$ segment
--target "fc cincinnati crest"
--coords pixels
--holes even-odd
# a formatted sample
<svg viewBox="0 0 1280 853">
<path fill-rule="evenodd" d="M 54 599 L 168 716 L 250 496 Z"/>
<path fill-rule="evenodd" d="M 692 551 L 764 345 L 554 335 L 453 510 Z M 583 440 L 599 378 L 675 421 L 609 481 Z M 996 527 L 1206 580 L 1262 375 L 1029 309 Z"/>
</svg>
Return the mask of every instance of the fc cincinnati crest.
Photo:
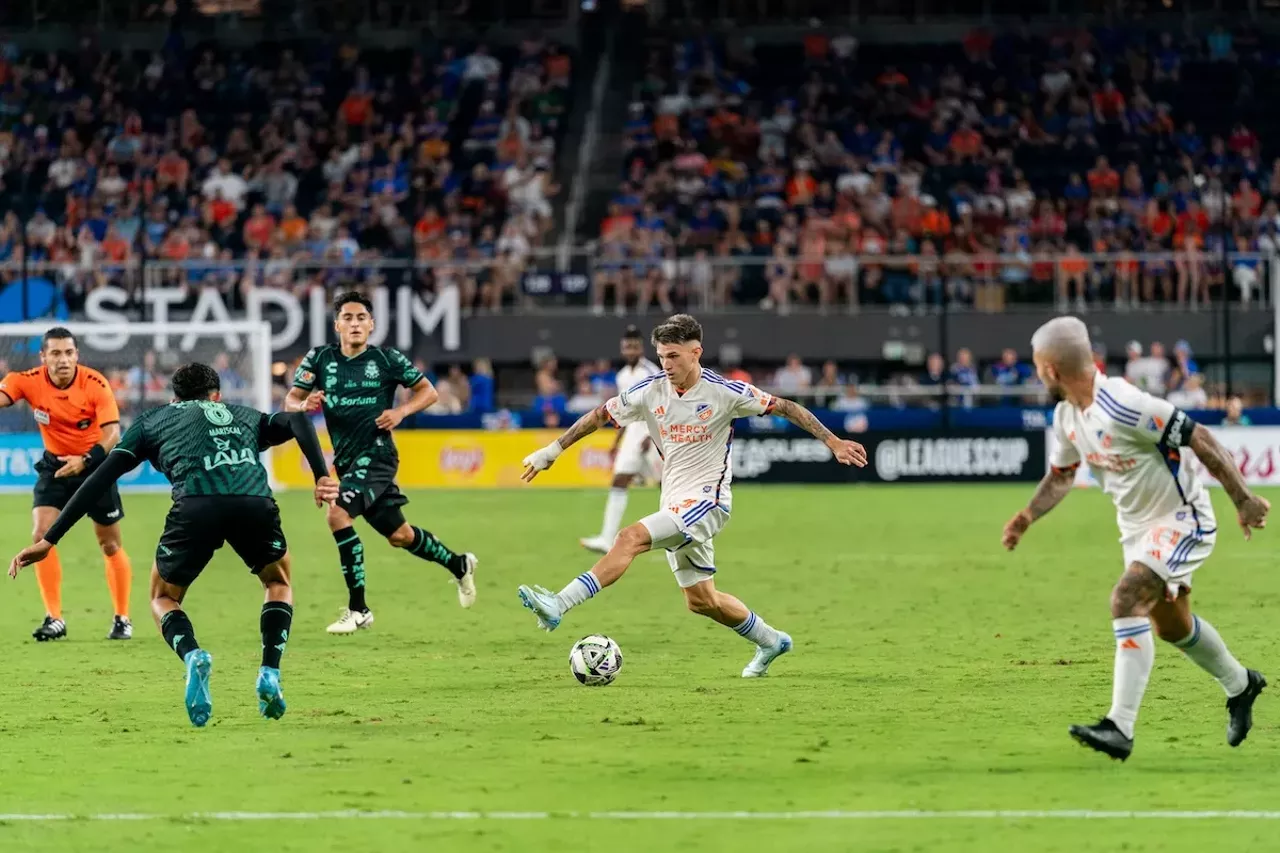
<svg viewBox="0 0 1280 853">
<path fill-rule="evenodd" d="M 365 377 L 369 379 L 375 379 L 379 378 L 380 374 L 379 370 L 376 364 L 370 361 L 366 366 L 365 371 Z"/>
<path fill-rule="evenodd" d="M 699 420 L 706 421 L 713 415 L 713 409 L 709 404 L 701 403 L 695 407 L 695 413 Z"/>
</svg>

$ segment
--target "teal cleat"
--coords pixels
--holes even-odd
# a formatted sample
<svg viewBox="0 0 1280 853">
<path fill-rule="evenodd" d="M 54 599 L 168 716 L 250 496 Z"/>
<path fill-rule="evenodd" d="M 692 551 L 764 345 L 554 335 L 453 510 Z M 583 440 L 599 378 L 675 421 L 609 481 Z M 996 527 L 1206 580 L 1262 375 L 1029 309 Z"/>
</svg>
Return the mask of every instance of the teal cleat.
<svg viewBox="0 0 1280 853">
<path fill-rule="evenodd" d="M 196 727 L 204 727 L 212 715 L 212 703 L 209 685 L 212 666 L 212 657 L 207 651 L 196 649 L 189 653 L 184 660 L 187 671 L 185 698 L 184 702 L 192 725 Z"/>
<path fill-rule="evenodd" d="M 280 684 L 280 670 L 262 665 L 259 672 L 256 687 L 259 703 L 259 709 L 262 716 L 269 719 L 280 719 L 286 711 L 286 704 Z"/>
<path fill-rule="evenodd" d="M 560 624 L 563 614 L 556 595 L 541 587 L 531 587 L 522 584 L 518 589 L 519 596 L 524 606 L 536 615 L 539 627 L 549 632 L 554 631 Z"/>
</svg>

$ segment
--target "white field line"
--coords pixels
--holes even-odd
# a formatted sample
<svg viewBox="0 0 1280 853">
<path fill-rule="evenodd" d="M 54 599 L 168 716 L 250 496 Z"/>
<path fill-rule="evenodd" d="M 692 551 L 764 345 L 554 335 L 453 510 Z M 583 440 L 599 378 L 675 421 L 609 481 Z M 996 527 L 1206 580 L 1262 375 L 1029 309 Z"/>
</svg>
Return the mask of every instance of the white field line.
<svg viewBox="0 0 1280 853">
<path fill-rule="evenodd" d="M 369 820 L 430 821 L 525 821 L 571 819 L 627 821 L 833 820 L 838 821 L 949 820 L 984 820 L 1007 821 L 1034 820 L 1280 820 L 1280 811 L 1220 810 L 1215 811 L 1135 810 L 1121 811 L 1080 809 L 1076 810 L 980 810 L 782 811 L 761 812 L 751 811 L 606 811 L 584 812 L 510 811 L 367 811 L 265 812 L 237 811 L 197 812 L 174 814 L 144 813 L 0 813 L 0 822 L 102 821 L 107 822 L 150 821 L 199 821 L 222 822 Z"/>
</svg>

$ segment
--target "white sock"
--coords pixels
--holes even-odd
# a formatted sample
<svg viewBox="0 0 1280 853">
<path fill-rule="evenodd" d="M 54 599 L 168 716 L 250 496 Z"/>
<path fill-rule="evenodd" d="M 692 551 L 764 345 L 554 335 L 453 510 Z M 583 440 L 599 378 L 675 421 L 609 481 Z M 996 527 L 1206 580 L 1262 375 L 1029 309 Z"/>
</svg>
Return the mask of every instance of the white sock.
<svg viewBox="0 0 1280 853">
<path fill-rule="evenodd" d="M 1149 618 L 1144 617 L 1126 617 L 1113 619 L 1113 627 L 1117 643 L 1114 670 L 1112 707 L 1106 716 L 1113 721 L 1126 737 L 1132 738 L 1139 708 L 1154 663 L 1155 647 Z"/>
<path fill-rule="evenodd" d="M 604 513 L 604 519 L 600 537 L 606 542 L 612 544 L 618 534 L 628 501 L 628 493 L 626 489 L 610 488 Z"/>
<path fill-rule="evenodd" d="M 582 603 L 597 594 L 602 588 L 598 580 L 590 570 L 574 579 L 557 594 L 558 599 L 563 613 Z"/>
<path fill-rule="evenodd" d="M 1248 683 L 1247 671 L 1231 654 L 1220 635 L 1210 623 L 1193 615 L 1193 629 L 1191 635 L 1173 644 L 1183 650 L 1187 657 L 1218 680 L 1229 697 L 1237 695 L 1245 690 Z"/>
<path fill-rule="evenodd" d="M 778 632 L 767 624 L 763 619 L 757 616 L 754 612 L 750 612 L 746 620 L 733 628 L 738 634 L 762 647 L 770 647 L 778 643 Z"/>
</svg>

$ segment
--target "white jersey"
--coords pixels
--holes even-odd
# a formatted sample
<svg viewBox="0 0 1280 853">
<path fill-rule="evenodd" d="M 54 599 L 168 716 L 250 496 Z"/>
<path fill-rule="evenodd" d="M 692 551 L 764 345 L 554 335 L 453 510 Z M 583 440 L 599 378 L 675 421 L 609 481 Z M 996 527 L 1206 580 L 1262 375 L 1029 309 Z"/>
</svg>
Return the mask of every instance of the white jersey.
<svg viewBox="0 0 1280 853">
<path fill-rule="evenodd" d="M 1086 463 L 1115 505 L 1122 539 L 1137 536 L 1161 521 L 1186 514 L 1189 527 L 1206 535 L 1216 528 L 1211 502 L 1192 465 L 1182 459 L 1183 448 L 1188 444 L 1195 425 L 1188 416 L 1167 401 L 1150 395 L 1118 377 L 1106 377 L 1099 372 L 1094 379 L 1094 404 L 1082 410 L 1064 400 L 1055 407 L 1053 429 L 1058 442 L 1049 463 L 1059 469 Z"/>
<path fill-rule="evenodd" d="M 620 392 L 630 388 L 649 376 L 661 372 L 657 365 L 645 358 L 641 358 L 634 366 L 624 365 L 617 370 L 615 386 Z"/>
<path fill-rule="evenodd" d="M 773 409 L 775 398 L 747 383 L 730 381 L 704 368 L 698 381 L 681 395 L 661 372 L 640 381 L 606 403 L 606 410 L 619 428 L 643 422 L 664 459 L 661 504 L 678 514 L 681 508 L 705 502 L 728 511 L 731 503 L 732 458 L 732 423 L 737 418 L 766 414 Z"/>
</svg>

